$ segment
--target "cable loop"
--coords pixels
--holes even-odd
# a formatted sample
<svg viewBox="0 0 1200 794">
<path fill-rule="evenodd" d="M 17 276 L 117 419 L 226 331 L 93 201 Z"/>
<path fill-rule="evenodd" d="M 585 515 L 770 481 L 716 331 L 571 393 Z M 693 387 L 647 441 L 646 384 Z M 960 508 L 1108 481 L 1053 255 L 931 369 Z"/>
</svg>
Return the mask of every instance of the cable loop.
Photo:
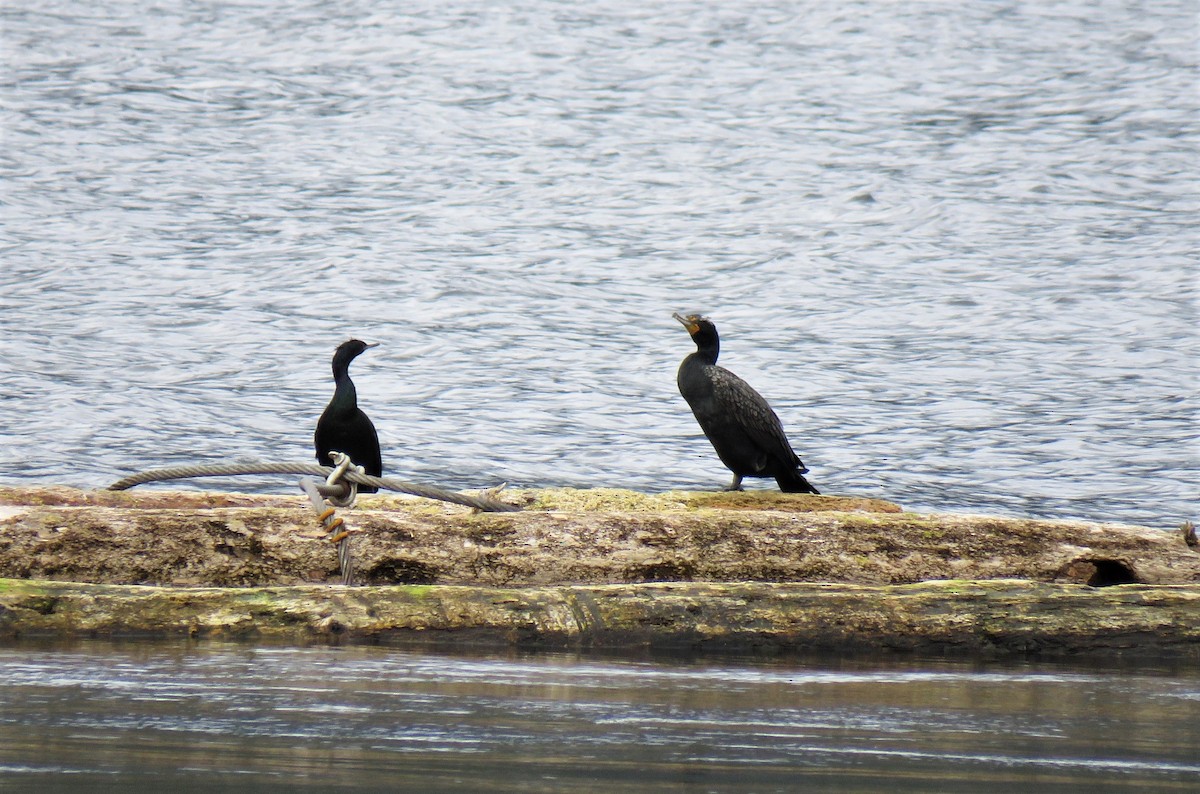
<svg viewBox="0 0 1200 794">
<path fill-rule="evenodd" d="M 325 500 L 335 507 L 350 508 L 354 506 L 358 491 L 357 483 L 342 480 L 348 469 L 364 475 L 366 470 L 361 466 L 353 465 L 349 456 L 339 451 L 330 451 L 329 456 L 334 462 L 333 470 L 326 479 L 326 485 L 332 487 L 341 485 L 346 489 L 345 495 L 325 494 Z"/>
</svg>

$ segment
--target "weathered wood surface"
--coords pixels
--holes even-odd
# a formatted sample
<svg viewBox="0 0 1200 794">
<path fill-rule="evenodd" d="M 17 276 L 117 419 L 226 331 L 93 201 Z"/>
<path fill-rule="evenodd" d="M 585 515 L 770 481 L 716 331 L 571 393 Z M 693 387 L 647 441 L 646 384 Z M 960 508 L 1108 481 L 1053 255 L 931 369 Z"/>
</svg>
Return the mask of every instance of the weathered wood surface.
<svg viewBox="0 0 1200 794">
<path fill-rule="evenodd" d="M 1126 525 L 962 515 L 906 513 L 890 502 L 862 498 L 781 494 L 776 492 L 635 494 L 624 490 L 502 491 L 501 498 L 526 508 L 520 513 L 478 514 L 457 506 L 385 495 L 360 497 L 358 508 L 342 513 L 355 534 L 356 582 L 369 585 L 407 584 L 509 587 L 685 581 L 833 582 L 880 586 L 937 580 L 1027 579 L 1040 582 L 1179 584 L 1200 583 L 1200 553 L 1186 544 L 1181 533 Z M 0 577 L 114 584 L 241 586 L 293 585 L 337 581 L 336 551 L 325 539 L 302 494 L 275 496 L 148 490 L 122 492 L 0 487 Z"/>
<path fill-rule="evenodd" d="M 169 588 L 0 579 L 0 638 L 106 636 L 233 638 L 295 642 L 480 641 L 530 647 L 583 648 L 631 646 L 814 651 L 898 651 L 981 655 L 1046 654 L 1050 655 L 1177 654 L 1200 657 L 1200 586 L 1127 585 L 1104 588 L 1007 580 L 980 582 L 941 581 L 909 585 L 869 586 L 836 584 L 686 583 L 508 588 L 410 585 L 378 587 Z"/>
</svg>

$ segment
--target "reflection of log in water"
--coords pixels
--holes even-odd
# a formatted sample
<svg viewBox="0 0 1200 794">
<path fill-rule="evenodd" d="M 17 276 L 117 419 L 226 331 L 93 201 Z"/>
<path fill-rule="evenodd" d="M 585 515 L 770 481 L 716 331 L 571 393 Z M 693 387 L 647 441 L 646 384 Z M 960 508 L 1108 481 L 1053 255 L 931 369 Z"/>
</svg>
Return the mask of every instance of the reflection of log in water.
<svg viewBox="0 0 1200 794">
<path fill-rule="evenodd" d="M 890 503 L 867 499 L 767 493 L 645 495 L 620 491 L 513 491 L 503 497 L 526 508 L 521 513 L 477 514 L 460 507 L 386 496 L 365 497 L 348 516 L 362 583 L 403 587 L 289 587 L 337 580 L 337 557 L 300 497 L 151 491 L 126 493 L 0 488 L 0 575 L 11 580 L 69 580 L 80 584 L 9 580 L 0 585 L 0 633 L 136 633 L 327 638 L 488 636 L 507 641 L 576 645 L 647 643 L 996 650 L 1080 651 L 1137 646 L 1148 649 L 1200 648 L 1200 556 L 1174 532 L 1121 525 L 902 512 Z M 1130 588 L 1079 587 L 1130 583 Z M 101 586 L 151 584 L 160 588 Z"/>
</svg>

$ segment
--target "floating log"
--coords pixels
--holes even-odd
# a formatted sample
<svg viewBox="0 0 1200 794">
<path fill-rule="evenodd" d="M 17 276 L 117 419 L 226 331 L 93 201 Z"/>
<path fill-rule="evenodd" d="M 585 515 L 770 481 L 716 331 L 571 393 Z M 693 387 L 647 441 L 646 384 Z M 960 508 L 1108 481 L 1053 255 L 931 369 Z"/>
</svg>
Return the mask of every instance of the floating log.
<svg viewBox="0 0 1200 794">
<path fill-rule="evenodd" d="M 555 489 L 505 492 L 504 498 L 525 508 L 519 513 L 477 513 L 455 505 L 381 495 L 360 497 L 358 508 L 340 513 L 355 532 L 354 551 L 359 584 L 444 584 L 505 587 L 681 581 L 835 582 L 874 585 L 911 583 L 929 580 L 1013 578 L 1047 582 L 1177 584 L 1200 583 L 1200 557 L 1177 533 L 1127 525 L 947 514 L 914 514 L 883 500 L 770 492 L 640 494 L 628 491 Z M 159 491 L 111 492 L 52 488 L 0 489 L 0 577 L 116 584 L 255 586 L 337 582 L 337 557 L 301 493 L 282 496 Z"/>
<path fill-rule="evenodd" d="M 458 506 L 380 494 L 360 497 L 358 508 L 341 512 L 352 529 L 359 587 L 337 587 L 337 557 L 299 491 L 293 496 L 146 490 L 122 492 L 0 487 L 0 634 L 244 636 L 304 640 L 458 637 L 561 646 L 630 644 L 947 649 L 1081 653 L 1134 647 L 1147 651 L 1200 650 L 1200 554 L 1176 532 L 1119 524 L 904 512 L 897 504 L 875 499 L 768 492 L 639 494 L 627 491 L 558 489 L 501 492 L 521 513 L 482 514 Z"/>
</svg>

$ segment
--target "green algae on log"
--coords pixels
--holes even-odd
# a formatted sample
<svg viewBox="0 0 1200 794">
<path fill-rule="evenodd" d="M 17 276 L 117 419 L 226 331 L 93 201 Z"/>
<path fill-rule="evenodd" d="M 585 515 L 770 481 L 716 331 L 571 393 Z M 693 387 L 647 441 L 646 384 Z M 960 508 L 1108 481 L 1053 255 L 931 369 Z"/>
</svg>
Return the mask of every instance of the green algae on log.
<svg viewBox="0 0 1200 794">
<path fill-rule="evenodd" d="M 770 492 L 641 494 L 628 491 L 553 489 L 503 492 L 501 497 L 525 508 L 519 513 L 478 514 L 459 506 L 385 495 L 362 496 L 356 509 L 342 512 L 355 534 L 356 584 L 410 584 L 512 587 L 681 581 L 835 582 L 866 585 L 890 585 L 942 579 L 1023 579 L 1047 582 L 1106 584 L 1200 584 L 1200 555 L 1175 533 L 1128 525 L 945 514 L 913 514 L 883 500 Z M 0 577 L 120 584 L 208 586 L 259 586 L 333 582 L 339 577 L 336 556 L 303 496 L 164 491 L 108 492 L 69 489 L 0 487 Z"/>
<path fill-rule="evenodd" d="M 1125 585 L 1106 588 L 1007 580 L 981 582 L 945 581 L 889 586 L 775 583 L 680 583 L 512 588 L 443 586 L 214 588 L 169 588 L 0 579 L 0 637 L 192 637 L 294 642 L 484 642 L 550 648 L 648 647 L 737 650 L 754 648 L 787 651 L 894 651 L 999 655 L 1024 654 L 1200 654 L 1200 586 Z"/>
</svg>

